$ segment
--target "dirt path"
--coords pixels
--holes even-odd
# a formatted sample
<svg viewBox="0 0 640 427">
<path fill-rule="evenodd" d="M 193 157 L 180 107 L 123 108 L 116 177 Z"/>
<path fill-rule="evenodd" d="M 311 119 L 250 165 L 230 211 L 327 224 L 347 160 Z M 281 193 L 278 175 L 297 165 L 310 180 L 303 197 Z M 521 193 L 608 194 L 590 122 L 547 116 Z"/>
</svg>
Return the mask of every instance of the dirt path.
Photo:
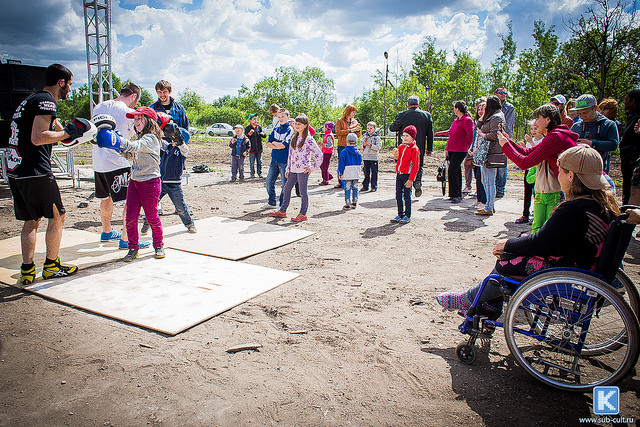
<svg viewBox="0 0 640 427">
<path fill-rule="evenodd" d="M 489 218 L 474 217 L 469 197 L 456 207 L 444 201 L 433 178 L 442 153 L 429 160 L 425 174 L 426 190 L 420 199 L 414 201 L 412 222 L 402 227 L 388 222 L 395 215 L 394 178 L 389 152 L 384 154 L 379 192 L 362 194 L 356 211 L 342 211 L 343 193 L 320 185 L 318 171 L 310 179 L 310 220 L 302 225 L 270 218 L 261 207 L 267 200 L 263 179 L 230 184 L 226 148 L 194 144 L 196 155 L 188 164 L 207 163 L 223 172 L 191 174 L 183 192 L 196 220 L 213 215 L 307 229 L 316 235 L 241 262 L 299 272 L 302 276 L 172 338 L 0 286 L 0 425 L 266 425 L 508 425 L 574 425 L 591 414 L 591 395 L 571 394 L 550 389 L 532 379 L 510 358 L 501 332 L 482 349 L 473 367 L 459 363 L 454 350 L 463 337 L 457 331 L 459 316 L 439 311 L 433 297 L 444 289 L 463 289 L 487 275 L 494 263 L 490 249 L 497 238 L 517 235 L 528 228 L 512 223 L 521 213 L 522 177 L 511 170 L 506 197 L 496 203 L 497 214 Z M 69 181 L 61 181 L 67 215 L 66 226 L 99 232 L 98 202 L 91 200 L 87 208 L 76 207 L 91 195 L 92 185 L 84 181 L 79 189 L 72 189 Z M 18 235 L 20 226 L 14 219 L 9 189 L 0 184 L 0 238 Z M 640 378 L 637 373 L 621 383 L 623 416 L 640 418 L 640 404 L 637 398 Z M 627 259 L 628 273 L 639 282 L 640 245 L 633 241 Z M 257 352 L 225 353 L 227 347 L 254 341 L 264 346 Z M 180 223 L 176 215 L 161 216 L 164 225 Z M 296 213 L 300 199 L 294 198 L 288 213 Z M 171 211 L 170 202 L 164 201 L 165 212 Z"/>
</svg>

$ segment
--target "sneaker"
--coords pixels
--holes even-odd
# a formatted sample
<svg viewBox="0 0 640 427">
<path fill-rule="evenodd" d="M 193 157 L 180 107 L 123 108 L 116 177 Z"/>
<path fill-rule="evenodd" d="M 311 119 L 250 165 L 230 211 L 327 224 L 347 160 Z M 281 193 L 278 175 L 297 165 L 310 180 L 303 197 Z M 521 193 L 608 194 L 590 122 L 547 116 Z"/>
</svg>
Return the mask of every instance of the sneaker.
<svg viewBox="0 0 640 427">
<path fill-rule="evenodd" d="M 132 249 L 130 249 L 123 259 L 124 262 L 131 262 L 139 257 L 139 255 L 138 250 Z"/>
<path fill-rule="evenodd" d="M 69 276 L 74 274 L 78 271 L 78 267 L 74 265 L 61 265 L 60 260 L 58 256 L 55 261 L 51 263 L 44 263 L 43 268 L 42 276 L 44 279 L 48 279 L 56 277 L 64 277 Z"/>
<path fill-rule="evenodd" d="M 398 215 L 394 218 L 390 220 L 390 222 L 395 223 L 400 223 L 403 218 L 404 217 L 402 217 Z"/>
<path fill-rule="evenodd" d="M 461 198 L 455 197 L 451 199 L 450 202 L 454 204 L 461 203 Z"/>
<path fill-rule="evenodd" d="M 524 224 L 529 222 L 529 218 L 524 216 L 522 216 L 516 220 L 515 221 L 516 224 Z"/>
<path fill-rule="evenodd" d="M 363 186 L 360 190 L 360 192 L 364 192 L 369 191 L 369 189 L 364 187 Z"/>
<path fill-rule="evenodd" d="M 415 188 L 415 197 L 417 198 L 421 196 L 422 194 L 422 188 L 421 184 L 417 184 L 414 188 Z"/>
<path fill-rule="evenodd" d="M 335 186 L 334 184 L 334 188 L 342 188 L 342 185 L 339 183 L 338 182 Z"/>
<path fill-rule="evenodd" d="M 307 221 L 307 216 L 302 214 L 298 214 L 296 217 L 292 218 L 291 217 L 291 221 L 298 222 Z"/>
<path fill-rule="evenodd" d="M 268 203 L 264 205 L 263 204 L 262 209 L 272 209 L 277 207 L 276 205 L 272 205 Z"/>
<path fill-rule="evenodd" d="M 197 231 L 196 228 L 194 224 L 192 224 L 187 227 L 188 233 L 194 234 L 198 232 Z"/>
<path fill-rule="evenodd" d="M 352 209 L 352 205 L 348 203 L 343 206 L 343 210 L 348 210 Z"/>
<path fill-rule="evenodd" d="M 270 216 L 277 218 L 285 218 L 286 216 L 286 212 L 282 212 L 279 210 L 278 210 L 274 212 L 270 212 Z"/>
<path fill-rule="evenodd" d="M 377 190 L 377 188 L 373 188 L 372 187 L 371 192 L 376 192 Z"/>
<path fill-rule="evenodd" d="M 231 182 L 235 182 L 236 180 L 236 178 L 232 178 L 228 181 Z"/>
<path fill-rule="evenodd" d="M 406 216 L 405 216 L 398 222 L 401 224 L 406 224 L 410 222 L 411 221 L 410 217 Z"/>
<path fill-rule="evenodd" d="M 504 193 L 497 193 L 496 195 L 496 199 L 499 199 L 504 197 Z"/>
<path fill-rule="evenodd" d="M 119 249 L 128 249 L 128 241 L 123 241 L 125 240 L 120 239 L 119 244 Z M 150 242 L 146 241 L 140 241 L 139 244 L 139 249 L 143 249 L 148 247 L 150 246 Z"/>
<path fill-rule="evenodd" d="M 351 202 L 351 209 L 356 209 L 357 205 L 357 202 L 353 202 L 352 204 Z"/>
<path fill-rule="evenodd" d="M 114 230 L 113 230 L 108 233 L 102 232 L 101 235 L 101 242 L 107 242 L 112 240 L 116 240 L 121 238 L 121 233 Z"/>
<path fill-rule="evenodd" d="M 154 248 L 155 250 L 155 258 L 157 259 L 161 259 L 165 258 L 165 252 L 163 247 L 161 246 Z"/>
<path fill-rule="evenodd" d="M 140 231 L 141 234 L 144 235 L 148 232 L 150 228 L 150 224 L 146 221 L 144 221 Z"/>
<path fill-rule="evenodd" d="M 35 279 L 36 272 L 35 265 L 32 265 L 32 267 L 26 270 L 21 268 L 20 273 L 21 273 L 19 281 L 21 285 L 25 286 L 31 284 Z"/>
</svg>

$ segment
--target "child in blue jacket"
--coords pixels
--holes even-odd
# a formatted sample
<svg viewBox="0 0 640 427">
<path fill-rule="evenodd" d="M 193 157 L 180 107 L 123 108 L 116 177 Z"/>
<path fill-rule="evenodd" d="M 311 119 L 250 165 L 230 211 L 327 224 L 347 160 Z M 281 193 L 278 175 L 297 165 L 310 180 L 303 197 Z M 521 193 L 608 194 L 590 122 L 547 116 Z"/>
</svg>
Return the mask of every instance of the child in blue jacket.
<svg viewBox="0 0 640 427">
<path fill-rule="evenodd" d="M 343 180 L 345 196 L 345 204 L 343 209 L 347 210 L 356 208 L 358 199 L 358 184 L 360 176 L 360 172 L 362 163 L 362 156 L 358 150 L 357 145 L 358 136 L 354 133 L 349 133 L 346 139 L 347 145 L 340 153 L 338 166 L 339 180 Z"/>
</svg>

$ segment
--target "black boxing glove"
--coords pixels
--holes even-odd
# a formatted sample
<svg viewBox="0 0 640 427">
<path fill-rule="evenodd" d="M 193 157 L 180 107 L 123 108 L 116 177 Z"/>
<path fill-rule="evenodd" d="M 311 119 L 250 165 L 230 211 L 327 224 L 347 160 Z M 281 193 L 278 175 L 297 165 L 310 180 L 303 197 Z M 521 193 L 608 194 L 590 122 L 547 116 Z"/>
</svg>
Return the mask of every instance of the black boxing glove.
<svg viewBox="0 0 640 427">
<path fill-rule="evenodd" d="M 76 118 L 65 126 L 63 130 L 70 136 L 63 141 L 66 142 L 70 142 L 82 136 L 85 132 L 91 128 L 91 123 L 87 119 L 81 118 Z"/>
</svg>

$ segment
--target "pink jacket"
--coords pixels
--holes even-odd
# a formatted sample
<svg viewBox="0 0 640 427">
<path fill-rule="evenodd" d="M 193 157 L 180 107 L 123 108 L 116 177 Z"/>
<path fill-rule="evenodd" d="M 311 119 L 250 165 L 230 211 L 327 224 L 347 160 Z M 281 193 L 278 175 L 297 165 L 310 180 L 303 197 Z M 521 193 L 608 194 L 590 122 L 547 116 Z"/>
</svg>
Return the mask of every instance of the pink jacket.
<svg viewBox="0 0 640 427">
<path fill-rule="evenodd" d="M 474 126 L 472 119 L 465 115 L 464 116 L 455 118 L 448 132 L 449 137 L 445 149 L 450 152 L 467 152 L 472 142 Z"/>
</svg>

